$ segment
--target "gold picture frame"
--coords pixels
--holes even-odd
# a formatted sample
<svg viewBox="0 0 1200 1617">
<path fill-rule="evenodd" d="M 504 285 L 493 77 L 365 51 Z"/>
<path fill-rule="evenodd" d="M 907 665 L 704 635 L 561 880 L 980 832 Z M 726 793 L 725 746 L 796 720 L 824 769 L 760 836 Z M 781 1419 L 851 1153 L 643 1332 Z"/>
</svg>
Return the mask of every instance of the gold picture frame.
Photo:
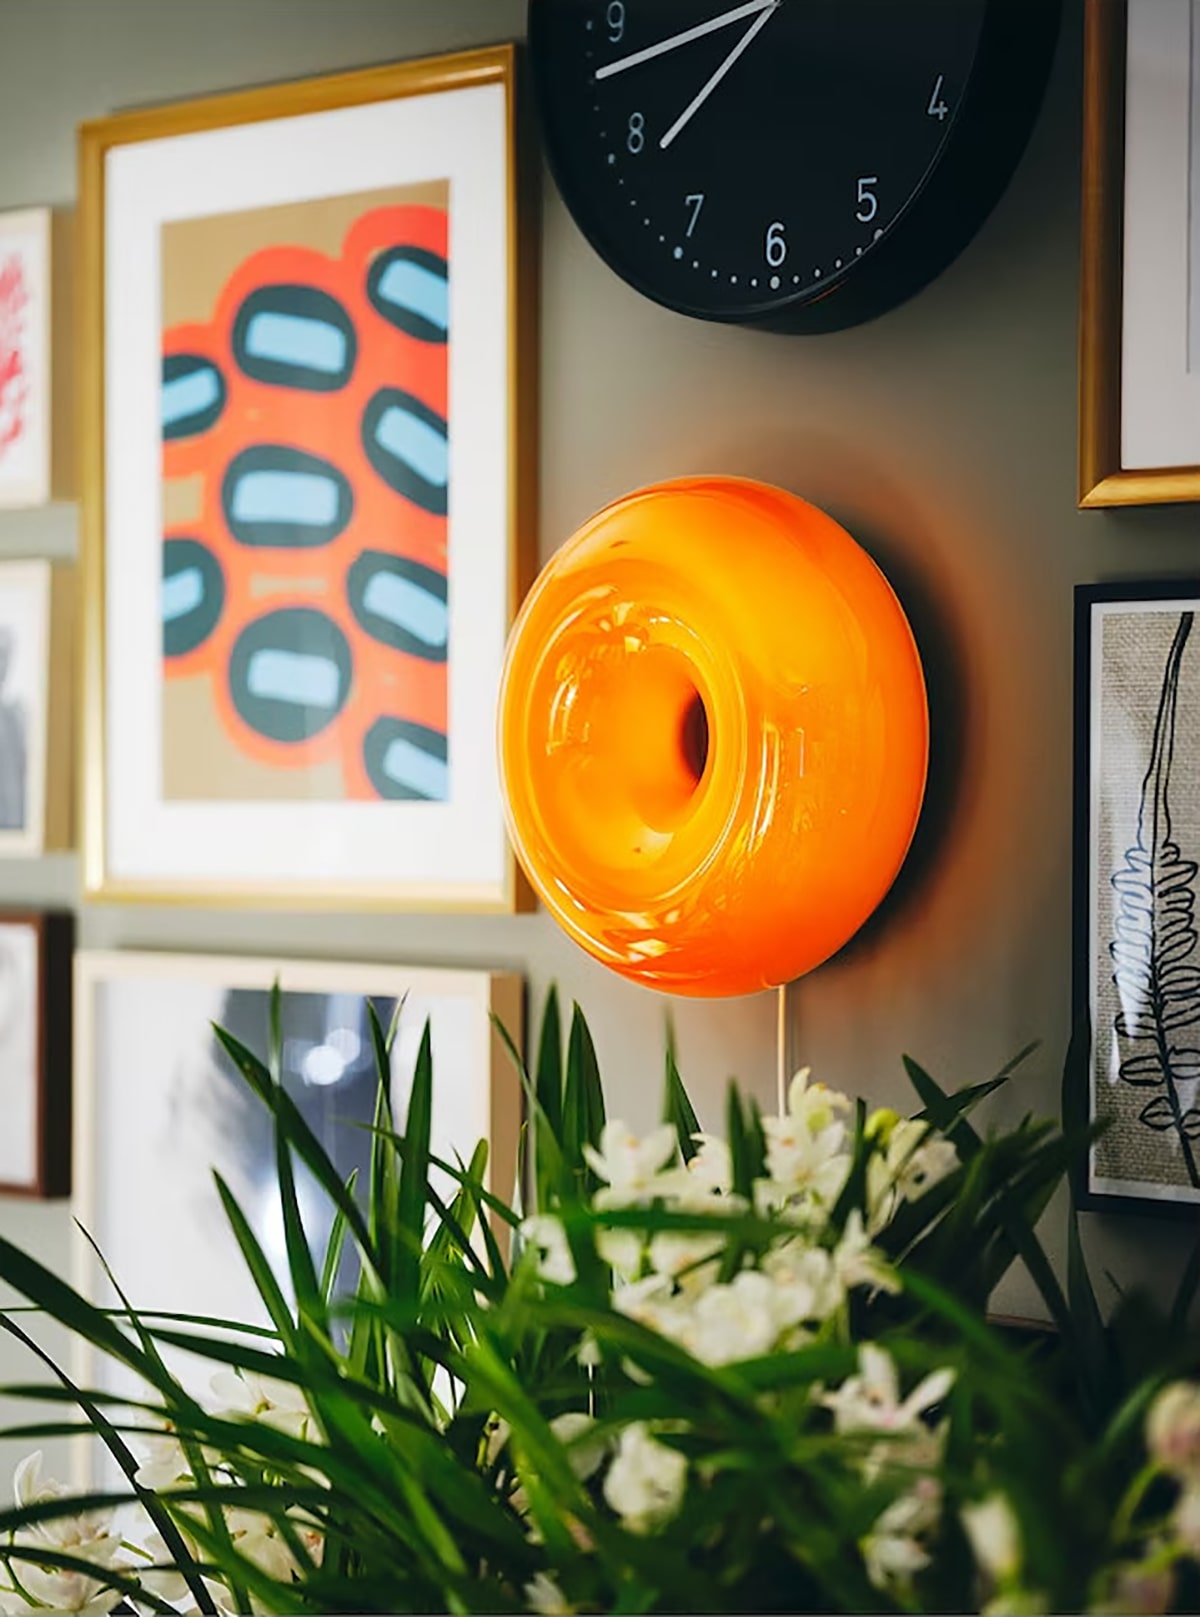
<svg viewBox="0 0 1200 1617">
<path fill-rule="evenodd" d="M 85 895 L 95 900 L 227 906 L 510 912 L 533 902 L 504 834 L 492 735 L 492 711 L 505 635 L 532 575 L 536 554 L 536 229 L 516 47 L 504 45 L 119 114 L 80 126 L 80 315 L 79 380 L 83 609 L 83 855 Z M 293 218 L 303 208 L 428 192 L 435 182 L 444 187 L 443 341 L 454 409 L 470 394 L 474 415 L 453 422 L 455 457 L 449 458 L 450 408 L 441 421 L 443 464 L 443 574 L 444 720 L 439 727 L 389 715 L 385 722 L 417 738 L 433 787 L 394 789 L 364 732 L 354 766 L 377 788 L 379 801 L 352 801 L 363 789 L 311 792 L 289 775 L 284 801 L 272 801 L 256 775 L 253 791 L 233 806 L 204 782 L 205 806 L 168 789 L 168 749 L 189 733 L 158 698 L 157 731 L 136 704 L 149 672 L 166 689 L 164 629 L 126 603 L 132 582 L 161 619 L 166 595 L 160 568 L 172 530 L 161 457 L 159 363 L 167 340 L 167 229 L 253 217 Z M 350 175 L 323 152 L 353 131 L 392 130 L 388 120 L 410 132 L 407 141 L 357 139 L 347 152 L 378 152 Z M 466 490 L 476 462 L 496 471 L 487 518 Z M 218 709 L 217 682 L 234 683 L 231 661 L 209 671 L 212 710 Z M 495 272 L 485 297 L 471 279 L 476 253 Z M 229 202 L 207 182 L 214 161 L 223 165 Z M 150 174 L 165 198 L 161 220 L 141 198 L 154 193 Z M 131 513 L 140 514 L 138 566 L 132 564 Z M 349 366 L 370 352 L 351 330 Z M 262 364 L 253 377 L 261 398 L 273 383 Z M 490 571 L 487 589 L 472 582 L 481 555 Z M 348 573 L 337 581 L 337 608 L 352 594 Z M 307 142 L 308 170 L 287 154 Z M 338 692 L 360 677 L 344 662 Z M 341 183 L 322 187 L 321 160 Z M 137 501 L 158 512 L 155 533 Z M 157 778 L 144 757 L 161 750 Z M 458 264 L 449 244 L 470 245 Z M 218 356 L 236 352 L 227 332 Z M 415 410 L 412 393 L 389 390 Z M 455 367 L 470 362 L 471 387 Z M 305 609 L 284 594 L 293 618 Z M 366 416 L 354 424 L 365 445 Z M 140 655 L 140 683 L 128 659 Z M 144 362 L 154 344 L 154 375 Z"/>
<path fill-rule="evenodd" d="M 1173 52 L 1171 107 L 1161 125 L 1144 118 L 1141 109 L 1157 99 L 1157 86 L 1141 90 L 1141 64 L 1147 50 L 1161 49 L 1158 41 L 1144 36 L 1142 0 L 1132 0 L 1138 9 L 1137 82 L 1130 91 L 1130 0 L 1085 0 L 1085 19 L 1080 308 L 1078 505 L 1081 509 L 1200 501 L 1200 444 L 1193 464 L 1172 464 L 1180 455 L 1145 447 L 1154 430 L 1140 429 L 1141 453 L 1127 455 L 1122 437 L 1128 387 L 1141 398 L 1153 392 L 1155 359 L 1141 352 L 1136 331 L 1129 340 L 1139 376 L 1132 380 L 1123 359 L 1130 286 L 1126 256 L 1126 212 L 1132 196 L 1139 223 L 1148 216 L 1174 240 L 1187 226 L 1187 200 L 1176 183 L 1165 207 L 1162 193 L 1151 194 L 1142 181 L 1148 170 L 1162 169 L 1161 153 L 1169 153 L 1173 173 L 1187 158 L 1175 145 L 1153 146 L 1162 129 L 1187 129 L 1189 101 L 1194 101 L 1197 87 L 1190 81 L 1191 51 Z M 1137 246 L 1137 295 L 1131 306 L 1133 314 L 1153 300 L 1139 265 L 1155 253 L 1150 245 Z M 1127 115 L 1134 93 L 1138 94 L 1137 162 L 1131 170 L 1127 162 Z M 1181 302 L 1176 325 L 1187 331 L 1186 304 Z M 1178 10 L 1186 27 L 1185 8 L 1160 8 L 1160 13 Z M 1160 298 L 1160 306 L 1175 306 L 1179 299 Z M 1195 364 L 1180 367 L 1174 354 L 1174 370 L 1196 370 Z M 1134 229 L 1135 243 L 1144 243 L 1144 231 Z"/>
</svg>

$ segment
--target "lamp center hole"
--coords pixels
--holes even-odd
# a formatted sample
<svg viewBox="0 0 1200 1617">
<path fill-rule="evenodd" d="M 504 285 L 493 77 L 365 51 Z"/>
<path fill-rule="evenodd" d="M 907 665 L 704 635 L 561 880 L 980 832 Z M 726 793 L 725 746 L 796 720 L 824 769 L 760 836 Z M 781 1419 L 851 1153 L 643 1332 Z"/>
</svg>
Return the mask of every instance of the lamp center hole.
<svg viewBox="0 0 1200 1617">
<path fill-rule="evenodd" d="M 694 691 L 683 712 L 680 724 L 680 746 L 684 763 L 694 782 L 698 785 L 703 776 L 707 762 L 709 749 L 709 730 L 707 710 L 698 691 Z"/>
</svg>

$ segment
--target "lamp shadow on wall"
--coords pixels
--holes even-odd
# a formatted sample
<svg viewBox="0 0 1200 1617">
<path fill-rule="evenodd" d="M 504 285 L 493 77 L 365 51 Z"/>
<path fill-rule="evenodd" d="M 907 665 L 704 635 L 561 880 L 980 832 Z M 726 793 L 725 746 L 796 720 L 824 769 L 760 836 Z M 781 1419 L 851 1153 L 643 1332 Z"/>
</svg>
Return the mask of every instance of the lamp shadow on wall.
<svg viewBox="0 0 1200 1617">
<path fill-rule="evenodd" d="M 970 702 L 966 670 L 967 665 L 946 610 L 928 574 L 869 525 L 858 519 L 846 524 L 889 581 L 909 621 L 925 675 L 930 725 L 930 750 L 926 792 L 909 853 L 893 885 L 876 910 L 836 956 L 842 964 L 874 946 L 900 915 L 911 910 L 920 900 L 951 837 L 964 789 Z"/>
</svg>

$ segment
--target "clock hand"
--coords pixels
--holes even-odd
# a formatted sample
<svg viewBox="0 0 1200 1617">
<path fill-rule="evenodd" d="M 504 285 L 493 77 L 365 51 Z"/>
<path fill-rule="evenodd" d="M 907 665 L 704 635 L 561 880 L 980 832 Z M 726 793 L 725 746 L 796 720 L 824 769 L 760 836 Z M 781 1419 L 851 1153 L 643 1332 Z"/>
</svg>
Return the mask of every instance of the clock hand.
<svg viewBox="0 0 1200 1617">
<path fill-rule="evenodd" d="M 757 35 L 780 4 L 780 0 L 773 0 L 769 7 L 763 7 L 760 15 L 660 140 L 660 149 L 668 148 Z"/>
<path fill-rule="evenodd" d="M 728 26 L 748 16 L 773 8 L 779 0 L 748 0 L 743 3 L 707 21 L 603 66 L 596 70 L 594 77 L 599 81 L 620 73 Z"/>
</svg>

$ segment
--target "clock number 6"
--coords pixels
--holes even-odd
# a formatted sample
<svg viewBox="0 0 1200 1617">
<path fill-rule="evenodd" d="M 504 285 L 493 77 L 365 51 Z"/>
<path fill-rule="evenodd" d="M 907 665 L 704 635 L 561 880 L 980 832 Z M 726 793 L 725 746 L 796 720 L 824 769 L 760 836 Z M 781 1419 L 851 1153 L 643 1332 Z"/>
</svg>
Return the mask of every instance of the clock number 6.
<svg viewBox="0 0 1200 1617">
<path fill-rule="evenodd" d="M 870 188 L 878 184 L 878 176 L 865 176 L 858 179 L 858 198 L 859 206 L 856 212 L 856 218 L 863 223 L 869 223 L 876 217 L 878 210 L 877 198 Z"/>
<path fill-rule="evenodd" d="M 773 268 L 777 268 L 785 262 L 787 255 L 787 247 L 785 237 L 785 225 L 777 220 L 768 227 L 765 238 L 765 257 L 768 265 Z"/>
</svg>

